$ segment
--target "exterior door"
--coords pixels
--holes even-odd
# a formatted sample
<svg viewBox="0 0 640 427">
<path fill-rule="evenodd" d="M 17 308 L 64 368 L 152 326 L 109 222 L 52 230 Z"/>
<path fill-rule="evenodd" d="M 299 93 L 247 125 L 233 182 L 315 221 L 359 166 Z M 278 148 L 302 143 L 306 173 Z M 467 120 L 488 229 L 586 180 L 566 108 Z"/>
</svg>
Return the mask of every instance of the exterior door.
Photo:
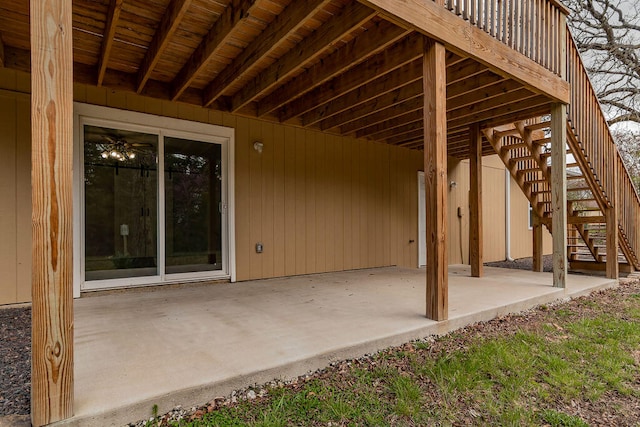
<svg viewBox="0 0 640 427">
<path fill-rule="evenodd" d="M 159 118 L 139 114 L 140 121 L 149 123 L 142 125 L 94 117 L 78 117 L 78 181 L 80 224 L 76 251 L 80 267 L 76 272 L 80 291 L 203 279 L 233 278 L 231 256 L 228 205 L 229 183 L 227 178 L 229 158 L 228 137 L 192 132 L 188 128 L 200 129 L 197 124 L 174 120 L 175 128 L 163 128 Z M 217 130 L 216 126 L 203 127 L 202 131 Z"/>
<path fill-rule="evenodd" d="M 418 253 L 419 267 L 423 267 L 426 266 L 426 210 L 425 179 L 424 172 L 419 171 L 418 174 Z"/>
<path fill-rule="evenodd" d="M 90 125 L 84 125 L 84 216 L 85 232 L 84 253 L 85 281 L 116 279 L 130 277 L 158 276 L 158 172 L 157 167 L 158 135 Z"/>
</svg>

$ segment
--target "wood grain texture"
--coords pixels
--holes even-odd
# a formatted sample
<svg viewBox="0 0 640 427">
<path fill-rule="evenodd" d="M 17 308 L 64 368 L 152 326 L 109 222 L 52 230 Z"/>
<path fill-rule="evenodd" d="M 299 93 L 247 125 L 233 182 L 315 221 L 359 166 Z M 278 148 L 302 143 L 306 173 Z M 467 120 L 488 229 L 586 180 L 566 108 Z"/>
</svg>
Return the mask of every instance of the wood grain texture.
<svg viewBox="0 0 640 427">
<path fill-rule="evenodd" d="M 5 51 L 4 44 L 1 33 L 0 35 L 0 68 L 3 68 L 5 63 Z"/>
<path fill-rule="evenodd" d="M 618 250 L 619 239 L 618 192 L 618 175 L 619 171 L 617 167 L 611 167 L 610 172 L 614 190 L 610 196 L 610 200 L 612 207 L 608 208 L 605 213 L 606 219 L 606 277 L 612 279 L 618 279 L 619 275 Z"/>
<path fill-rule="evenodd" d="M 177 29 L 192 0 L 172 0 L 167 9 L 156 31 L 138 71 L 137 76 L 136 92 L 141 93 L 151 74 L 158 62 L 164 50 Z"/>
<path fill-rule="evenodd" d="M 446 53 L 444 45 L 430 39 L 424 38 L 424 84 L 424 156 L 427 246 L 426 251 L 426 317 L 439 321 L 448 319 L 448 269 L 447 236 L 447 158 L 446 127 Z"/>
<path fill-rule="evenodd" d="M 541 65 L 521 54 L 495 38 L 476 27 L 462 20 L 454 14 L 432 1 L 410 0 L 405 1 L 373 0 L 358 0 L 378 10 L 388 19 L 404 27 L 413 29 L 444 44 L 450 50 L 464 56 L 468 56 L 480 62 L 502 76 L 513 78 L 527 86 L 532 91 L 542 94 L 560 102 L 565 103 L 569 101 L 569 84 Z"/>
<path fill-rule="evenodd" d="M 72 208 L 73 104 L 72 63 L 72 6 L 70 1 L 32 0 L 30 6 L 31 10 L 32 116 L 32 240 L 33 244 L 32 253 L 32 374 L 31 413 L 33 425 L 40 426 L 71 417 L 73 413 L 73 319 Z"/>
<path fill-rule="evenodd" d="M 323 25 L 263 71 L 234 95 L 231 100 L 231 111 L 235 112 L 260 95 L 273 89 L 284 79 L 297 69 L 320 55 L 327 45 L 335 43 L 371 19 L 376 13 L 371 9 L 363 5 L 356 3 L 344 8 L 341 13 Z"/>
<path fill-rule="evenodd" d="M 298 76 L 276 90 L 260 101 L 257 110 L 259 116 L 269 113 L 293 99 L 308 92 L 318 86 L 342 73 L 353 64 L 362 60 L 385 49 L 390 45 L 406 35 L 409 32 L 386 21 L 382 21 L 375 28 L 364 33 L 343 47 L 337 50 L 325 58 L 321 62 L 306 70 L 302 75 Z"/>
<path fill-rule="evenodd" d="M 532 233 L 533 257 L 532 270 L 536 272 L 543 272 L 543 225 L 538 216 L 534 212 L 533 217 L 533 228 Z"/>
<path fill-rule="evenodd" d="M 475 124 L 470 127 L 469 135 L 470 149 L 470 232 L 469 234 L 471 275 L 474 277 L 483 277 L 483 219 L 482 202 L 483 198 L 482 187 L 482 136 L 479 125 Z"/>
<path fill-rule="evenodd" d="M 557 103 L 552 105 L 551 116 L 551 144 L 552 156 L 551 171 L 552 211 L 553 265 L 553 287 L 566 288 L 567 258 L 567 237 L 566 233 L 567 227 L 567 206 L 566 181 L 566 105 Z"/>
<path fill-rule="evenodd" d="M 111 53 L 112 48 L 120 14 L 121 12 L 124 0 L 111 0 L 109 6 L 103 39 L 101 47 L 101 53 L 99 59 L 98 69 L 97 86 L 101 86 L 103 82 Z"/>
<path fill-rule="evenodd" d="M 172 100 L 178 99 L 194 80 L 199 72 L 204 68 L 207 63 L 220 48 L 231 39 L 233 35 L 233 31 L 240 23 L 249 19 L 251 12 L 256 5 L 256 0 L 234 0 L 227 7 L 222 15 L 218 18 L 205 37 L 184 65 L 172 83 L 173 87 Z"/>
<path fill-rule="evenodd" d="M 204 105 L 209 106 L 223 94 L 226 89 L 259 61 L 272 53 L 278 44 L 295 32 L 304 24 L 305 20 L 312 16 L 329 3 L 329 0 L 306 0 L 302 2 L 294 2 L 288 5 L 270 24 L 263 33 L 248 46 L 208 84 L 204 91 Z"/>
</svg>

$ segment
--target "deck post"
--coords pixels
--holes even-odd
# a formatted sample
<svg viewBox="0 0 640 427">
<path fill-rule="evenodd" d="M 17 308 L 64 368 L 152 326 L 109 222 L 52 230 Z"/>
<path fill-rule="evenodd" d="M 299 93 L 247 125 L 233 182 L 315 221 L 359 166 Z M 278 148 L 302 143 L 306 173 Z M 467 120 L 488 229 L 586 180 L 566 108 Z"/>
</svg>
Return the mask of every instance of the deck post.
<svg viewBox="0 0 640 427">
<path fill-rule="evenodd" d="M 551 152 L 552 161 L 551 165 L 552 227 L 553 253 L 553 287 L 566 288 L 567 254 L 567 204 L 566 179 L 566 104 L 554 103 L 551 108 Z"/>
<path fill-rule="evenodd" d="M 483 277 L 483 233 L 482 202 L 482 136 L 479 125 L 477 123 L 470 126 L 469 132 L 470 140 L 470 193 L 469 197 L 470 207 L 470 231 L 469 235 L 470 255 L 471 277 Z"/>
<path fill-rule="evenodd" d="M 606 277 L 612 279 L 619 279 L 618 249 L 618 222 L 619 222 L 617 205 L 618 201 L 617 193 L 618 191 L 618 173 L 619 169 L 616 161 L 614 161 L 610 171 L 611 175 L 613 192 L 610 196 L 610 201 L 612 206 L 607 208 L 605 213 L 606 219 Z"/>
<path fill-rule="evenodd" d="M 73 101 L 72 2 L 55 0 L 30 0 L 31 63 L 32 203 L 32 312 L 31 417 L 33 426 L 41 426 L 71 417 L 73 413 L 73 344 L 72 197 Z"/>
<path fill-rule="evenodd" d="M 426 224 L 426 317 L 439 321 L 448 319 L 448 271 L 447 232 L 447 151 L 446 128 L 446 51 L 444 45 L 425 37 L 424 42 L 423 69 L 424 104 L 424 160 L 425 182 Z"/>
<path fill-rule="evenodd" d="M 542 222 L 534 210 L 533 215 L 533 228 L 532 232 L 533 238 L 533 266 L 532 270 L 536 272 L 543 272 L 543 226 Z"/>
</svg>

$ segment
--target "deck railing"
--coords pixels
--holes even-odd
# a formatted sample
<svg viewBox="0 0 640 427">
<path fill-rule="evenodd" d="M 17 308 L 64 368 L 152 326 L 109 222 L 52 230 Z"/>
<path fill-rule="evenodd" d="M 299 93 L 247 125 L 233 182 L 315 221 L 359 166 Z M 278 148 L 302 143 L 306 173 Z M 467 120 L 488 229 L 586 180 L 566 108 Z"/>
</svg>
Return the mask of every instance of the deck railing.
<svg viewBox="0 0 640 427">
<path fill-rule="evenodd" d="M 629 260 L 637 265 L 640 252 L 640 200 L 611 133 L 607 122 L 576 45 L 572 37 L 567 36 L 567 77 L 571 90 L 570 103 L 568 109 L 568 120 L 587 162 L 601 189 L 603 198 L 607 205 L 615 204 L 617 209 L 619 225 L 622 236 L 628 246 L 633 252 L 635 260 Z M 617 174 L 617 184 L 612 172 Z M 611 197 L 615 193 L 616 198 Z"/>
<path fill-rule="evenodd" d="M 564 36 L 566 17 L 568 9 L 560 3 L 554 0 L 433 0 L 437 3 L 443 4 L 446 8 L 520 53 L 540 64 L 557 75 L 561 75 L 563 63 L 563 54 L 560 41 Z"/>
</svg>

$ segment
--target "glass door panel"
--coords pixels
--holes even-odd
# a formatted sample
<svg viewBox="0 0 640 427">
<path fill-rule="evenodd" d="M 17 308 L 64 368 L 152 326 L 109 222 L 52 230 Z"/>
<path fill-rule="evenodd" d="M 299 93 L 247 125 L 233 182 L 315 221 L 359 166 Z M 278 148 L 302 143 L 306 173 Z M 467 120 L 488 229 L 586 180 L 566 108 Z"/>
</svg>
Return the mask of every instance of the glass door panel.
<svg viewBox="0 0 640 427">
<path fill-rule="evenodd" d="M 221 145 L 170 137 L 164 137 L 165 232 L 165 273 L 170 274 L 222 270 L 222 217 L 221 212 L 222 190 L 222 180 Z"/>
<path fill-rule="evenodd" d="M 86 125 L 84 131 L 85 243 L 85 281 L 158 275 L 158 198 L 158 178 L 157 163 L 158 135 Z"/>
</svg>

